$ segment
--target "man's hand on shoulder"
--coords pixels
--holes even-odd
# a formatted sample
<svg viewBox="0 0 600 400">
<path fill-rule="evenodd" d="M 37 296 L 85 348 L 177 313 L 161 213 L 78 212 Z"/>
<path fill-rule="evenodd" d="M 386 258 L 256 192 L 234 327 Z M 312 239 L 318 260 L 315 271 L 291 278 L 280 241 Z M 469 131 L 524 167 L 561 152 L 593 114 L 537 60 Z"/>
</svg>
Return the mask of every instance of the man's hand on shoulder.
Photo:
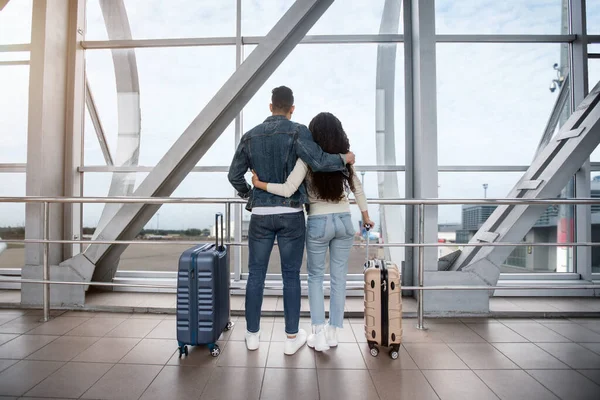
<svg viewBox="0 0 600 400">
<path fill-rule="evenodd" d="M 355 155 L 354 153 L 350 151 L 343 156 L 345 156 L 346 164 L 351 165 L 353 165 L 355 162 Z"/>
</svg>

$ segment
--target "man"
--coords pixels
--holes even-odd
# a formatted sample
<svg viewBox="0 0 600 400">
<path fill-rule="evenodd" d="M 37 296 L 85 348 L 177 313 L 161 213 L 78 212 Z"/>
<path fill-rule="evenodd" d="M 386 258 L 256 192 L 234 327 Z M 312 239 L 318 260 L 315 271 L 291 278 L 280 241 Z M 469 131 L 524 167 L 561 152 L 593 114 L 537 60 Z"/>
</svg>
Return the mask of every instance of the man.
<svg viewBox="0 0 600 400">
<path fill-rule="evenodd" d="M 302 206 L 309 203 L 306 191 L 303 184 L 291 198 L 283 198 L 255 188 L 251 188 L 243 175 L 251 168 L 266 182 L 284 183 L 299 157 L 315 171 L 331 172 L 346 170 L 345 164 L 354 164 L 354 154 L 350 152 L 344 155 L 324 153 L 314 141 L 307 127 L 290 120 L 295 109 L 293 91 L 287 87 L 283 86 L 273 89 L 270 107 L 272 114 L 265 121 L 249 131 L 242 137 L 229 170 L 228 179 L 241 197 L 248 199 L 247 208 L 252 214 L 249 230 L 249 276 L 246 288 L 246 315 L 247 331 L 245 337 L 248 350 L 257 350 L 260 343 L 260 319 L 266 273 L 275 238 L 277 238 L 280 253 L 282 274 L 286 339 L 283 350 L 286 355 L 293 355 L 306 343 L 307 333 L 299 327 L 301 289 L 299 275 L 303 257 L 305 238 L 305 220 Z"/>
</svg>

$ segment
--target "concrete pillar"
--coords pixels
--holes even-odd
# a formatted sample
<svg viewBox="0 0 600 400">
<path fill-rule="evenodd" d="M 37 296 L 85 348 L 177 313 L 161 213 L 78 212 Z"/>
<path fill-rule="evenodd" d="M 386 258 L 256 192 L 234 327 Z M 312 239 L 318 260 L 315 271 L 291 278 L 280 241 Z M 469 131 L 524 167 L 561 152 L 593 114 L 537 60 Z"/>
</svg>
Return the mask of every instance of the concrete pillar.
<svg viewBox="0 0 600 400">
<path fill-rule="evenodd" d="M 67 196 L 80 194 L 81 184 L 77 169 L 81 161 L 81 144 L 83 132 L 84 77 L 83 52 L 78 43 L 83 39 L 85 0 L 54 1 L 50 0 L 38 0 L 33 3 L 29 96 L 29 110 L 26 189 L 26 196 Z M 80 206 L 53 204 L 50 208 L 50 239 L 69 239 L 79 234 Z M 25 250 L 25 266 L 22 273 L 23 278 L 38 279 L 42 277 L 42 265 L 43 245 L 27 244 Z M 26 209 L 26 239 L 42 238 L 43 215 L 41 204 L 27 204 Z M 68 271 L 58 269 L 57 265 L 76 250 L 72 246 L 50 245 L 49 261 L 52 266 L 51 279 L 68 279 Z M 51 299 L 53 304 L 64 304 L 83 303 L 83 287 L 61 287 L 51 286 Z M 41 285 L 23 284 L 22 289 L 22 304 L 39 305 L 43 302 Z"/>
<path fill-rule="evenodd" d="M 588 82 L 588 68 L 586 14 L 586 0 L 571 0 L 571 34 L 576 34 L 576 40 L 572 43 L 570 52 L 572 73 L 571 110 L 576 110 L 578 106 L 589 93 Z M 577 242 L 591 242 L 591 206 L 577 205 L 575 209 L 576 230 L 575 234 Z M 575 196 L 581 198 L 591 198 L 591 167 L 589 157 L 575 175 Z M 577 247 L 576 252 L 576 272 L 580 274 L 582 279 L 592 280 L 591 247 Z"/>
</svg>

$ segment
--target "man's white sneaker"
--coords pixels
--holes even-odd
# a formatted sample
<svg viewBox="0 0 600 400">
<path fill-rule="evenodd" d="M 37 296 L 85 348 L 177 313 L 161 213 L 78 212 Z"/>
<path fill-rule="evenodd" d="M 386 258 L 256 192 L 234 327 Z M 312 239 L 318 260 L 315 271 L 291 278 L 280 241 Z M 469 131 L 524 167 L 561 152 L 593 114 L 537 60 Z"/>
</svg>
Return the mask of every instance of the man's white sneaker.
<svg viewBox="0 0 600 400">
<path fill-rule="evenodd" d="M 253 351 L 258 349 L 259 348 L 260 340 L 260 331 L 253 333 L 247 331 L 245 335 L 245 338 L 247 349 Z"/>
<path fill-rule="evenodd" d="M 313 326 L 313 333 L 309 336 L 307 340 L 307 344 L 310 348 L 314 348 L 317 351 L 324 351 L 329 350 L 330 346 L 327 343 L 325 332 L 324 325 Z"/>
<path fill-rule="evenodd" d="M 328 324 L 327 324 L 324 330 L 325 330 L 325 334 L 327 343 L 329 347 L 334 347 L 338 346 L 337 332 L 337 328 Z"/>
<path fill-rule="evenodd" d="M 289 355 L 293 355 L 306 343 L 307 339 L 307 334 L 305 330 L 300 329 L 294 338 L 286 338 L 284 345 L 284 354 Z"/>
</svg>

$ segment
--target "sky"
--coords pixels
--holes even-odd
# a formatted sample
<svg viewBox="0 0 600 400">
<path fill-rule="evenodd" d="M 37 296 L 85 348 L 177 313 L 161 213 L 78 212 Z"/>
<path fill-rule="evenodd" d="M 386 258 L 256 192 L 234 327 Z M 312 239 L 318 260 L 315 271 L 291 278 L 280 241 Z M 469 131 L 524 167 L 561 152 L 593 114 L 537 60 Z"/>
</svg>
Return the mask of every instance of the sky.
<svg viewBox="0 0 600 400">
<path fill-rule="evenodd" d="M 560 62 L 560 44 L 469 44 L 439 43 L 437 49 L 438 165 L 528 165 L 531 161 L 557 95 L 548 89 L 556 74 L 551 65 Z M 299 44 L 242 111 L 245 131 L 267 118 L 271 88 L 285 84 L 294 90 L 296 101 L 295 121 L 307 124 L 319 111 L 330 111 L 340 118 L 349 137 L 359 165 L 376 165 L 375 142 L 375 87 L 377 44 L 324 45 Z M 187 48 L 135 49 L 140 81 L 142 122 L 140 166 L 154 166 L 235 70 L 235 46 Z M 436 32 L 442 34 L 560 34 L 562 0 L 468 1 L 437 0 L 436 5 Z M 139 39 L 235 36 L 235 0 L 125 0 L 133 37 Z M 0 79 L 0 163 L 26 163 L 28 66 L 2 66 Z M 384 1 L 337 0 L 308 34 L 378 34 Z M 86 67 L 91 87 L 112 152 L 116 152 L 118 119 L 116 105 L 115 80 L 110 50 L 88 50 L 86 54 Z M 488 197 L 505 197 L 522 173 L 439 173 L 439 198 L 483 198 L 482 183 L 488 183 Z M 242 0 L 242 34 L 248 36 L 265 35 L 291 4 L 291 0 Z M 0 44 L 30 42 L 31 0 L 12 0 L 0 14 Z M 172 229 L 205 228 L 213 223 L 213 213 L 223 209 L 215 206 L 167 205 L 160 210 L 160 227 Z M 191 173 L 172 195 L 186 197 L 233 197 L 233 192 L 224 173 Z M 396 163 L 402 166 L 405 162 L 404 105 L 404 46 L 398 43 L 395 90 Z M 228 166 L 235 148 L 233 123 L 198 164 Z M 88 0 L 86 40 L 107 40 L 107 35 L 98 0 Z M 105 165 L 90 118 L 86 113 L 85 136 L 85 165 Z M 85 196 L 107 196 L 111 177 L 110 173 L 85 173 Z M 25 195 L 25 174 L 0 174 L 0 195 L 11 196 Z M 0 226 L 21 225 L 25 218 L 23 205 L 0 205 Z M 588 0 L 588 32 L 600 35 L 600 0 Z M 460 205 L 439 209 L 439 223 L 460 222 Z M 102 205 L 85 205 L 84 226 L 95 226 L 102 210 Z M 366 173 L 364 178 L 368 197 L 378 197 L 376 173 Z M 600 59 L 589 62 L 591 86 L 600 79 Z M 0 60 L 27 59 L 30 55 L 0 53 Z M 404 173 L 398 173 L 400 196 L 404 195 Z M 146 227 L 155 228 L 159 219 L 155 217 Z M 147 175 L 137 174 L 136 187 Z M 598 149 L 592 156 L 592 161 L 600 161 Z M 377 223 L 377 207 L 371 206 L 371 211 Z M 249 54 L 256 46 L 245 46 L 244 53 Z M 589 48 L 600 53 L 600 44 Z"/>
</svg>

